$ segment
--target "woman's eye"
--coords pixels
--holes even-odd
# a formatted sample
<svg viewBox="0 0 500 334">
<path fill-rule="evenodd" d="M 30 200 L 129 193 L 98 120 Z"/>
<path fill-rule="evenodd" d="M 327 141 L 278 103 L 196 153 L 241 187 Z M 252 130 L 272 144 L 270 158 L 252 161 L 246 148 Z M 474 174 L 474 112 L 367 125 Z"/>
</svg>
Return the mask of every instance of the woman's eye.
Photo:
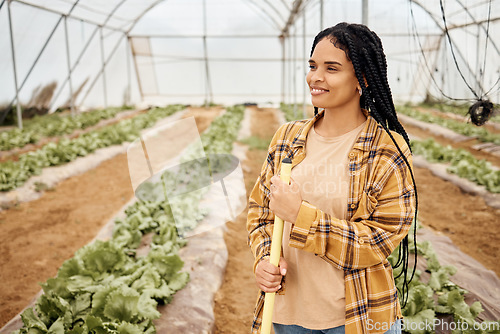
<svg viewBox="0 0 500 334">
<path fill-rule="evenodd" d="M 315 69 L 315 66 L 313 65 L 309 65 L 309 69 Z"/>
<path fill-rule="evenodd" d="M 337 71 L 337 69 L 332 67 L 329 67 L 328 70 L 331 71 Z"/>
</svg>

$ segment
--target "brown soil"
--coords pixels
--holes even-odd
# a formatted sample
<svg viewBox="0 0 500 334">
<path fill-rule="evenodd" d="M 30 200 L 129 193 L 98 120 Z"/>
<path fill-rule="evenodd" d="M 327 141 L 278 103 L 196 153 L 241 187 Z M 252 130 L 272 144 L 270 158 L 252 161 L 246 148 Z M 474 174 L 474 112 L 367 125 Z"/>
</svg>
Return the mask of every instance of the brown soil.
<svg viewBox="0 0 500 334">
<path fill-rule="evenodd" d="M 132 198 L 133 193 L 128 172 L 126 153 L 104 162 L 95 169 L 61 182 L 54 190 L 47 192 L 38 200 L 21 204 L 0 213 L 0 283 L 0 328 L 22 310 L 40 290 L 39 282 L 43 282 L 56 275 L 58 269 L 66 259 L 71 258 L 76 250 L 89 243 L 103 226 L 118 212 L 122 206 Z M 190 108 L 185 117 L 194 115 L 200 132 L 207 128 L 211 122 L 220 112 L 220 107 L 209 110 L 201 108 Z"/>
<path fill-rule="evenodd" d="M 55 275 L 62 262 L 72 256 L 75 251 L 92 240 L 101 228 L 132 196 L 130 181 L 128 177 L 126 157 L 122 155 L 108 161 L 88 172 L 65 181 L 36 201 L 22 204 L 0 213 L 0 282 L 0 327 L 23 309 L 40 289 L 38 284 Z M 500 275 L 500 269 L 496 263 L 500 253 L 500 226 L 500 211 L 489 208 L 481 198 L 464 193 L 455 186 L 434 176 L 428 170 L 416 169 L 417 184 L 419 192 L 419 218 L 422 223 L 449 236 L 461 249 Z M 246 209 L 235 221 L 228 223 L 225 238 L 229 254 L 224 281 L 215 298 L 215 323 L 216 333 L 247 333 L 251 325 L 252 315 L 258 291 L 255 285 L 252 271 L 253 259 L 246 240 Z M 259 110 L 255 109 L 252 118 L 252 133 L 268 140 L 278 127 L 270 109 Z M 266 155 L 264 150 L 249 150 L 247 158 L 242 164 L 248 194 L 253 186 Z M 217 112 L 209 112 L 203 109 L 193 109 L 200 130 L 204 129 L 211 121 Z"/>
<path fill-rule="evenodd" d="M 419 201 L 419 212 L 418 217 L 420 222 L 434 230 L 445 234 L 465 253 L 479 261 L 487 268 L 495 272 L 500 278 L 500 268 L 497 263 L 500 255 L 500 210 L 489 207 L 481 197 L 464 193 L 460 188 L 433 175 L 428 169 L 416 168 L 416 179 Z"/>
<path fill-rule="evenodd" d="M 214 312 L 215 316 L 215 333 L 226 334 L 232 333 L 237 334 L 249 332 L 253 318 L 253 311 L 259 290 L 256 285 L 253 274 L 253 264 L 254 260 L 247 242 L 246 218 L 247 214 L 247 208 L 238 216 L 235 222 L 229 222 L 224 237 L 229 253 L 223 284 L 215 296 Z M 270 139 L 279 126 L 273 113 L 277 110 L 269 109 L 252 109 L 251 127 L 252 135 L 265 139 Z M 255 183 L 258 174 L 266 157 L 266 151 L 260 150 L 248 150 L 247 157 L 243 164 L 244 177 L 248 196 Z"/>
<path fill-rule="evenodd" d="M 482 198 L 464 193 L 456 186 L 435 176 L 429 170 L 418 168 L 415 171 L 419 197 L 419 220 L 425 225 L 438 232 L 448 235 L 463 252 L 473 257 L 500 276 L 500 268 L 495 264 L 500 254 L 500 228 L 497 224 L 500 220 L 500 211 L 487 206 Z M 252 269 L 253 263 L 253 257 L 247 244 L 246 221 L 246 209 L 235 221 L 227 224 L 228 230 L 225 234 L 225 238 L 229 253 L 229 257 L 223 284 L 216 296 L 214 309 L 215 317 L 215 333 L 232 334 L 249 332 L 258 291 L 256 287 Z M 247 160 L 243 162 L 247 192 L 248 194 L 253 186 L 267 153 L 261 150 L 252 150 L 248 152 Z M 269 139 L 277 128 L 277 125 L 270 116 L 268 111 L 261 110 L 253 114 L 251 131 L 253 135 Z M 481 234 L 477 231 L 489 231 Z M 259 116 L 257 121 L 254 116 Z"/>
</svg>

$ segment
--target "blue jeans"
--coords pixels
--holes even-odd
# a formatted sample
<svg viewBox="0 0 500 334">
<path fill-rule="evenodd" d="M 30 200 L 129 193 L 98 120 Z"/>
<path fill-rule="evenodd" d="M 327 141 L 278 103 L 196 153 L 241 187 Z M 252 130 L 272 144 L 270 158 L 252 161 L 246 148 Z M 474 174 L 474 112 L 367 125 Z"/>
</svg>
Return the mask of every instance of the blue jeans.
<svg viewBox="0 0 500 334">
<path fill-rule="evenodd" d="M 273 327 L 275 334 L 345 334 L 345 326 L 341 326 L 333 328 L 322 330 L 314 330 L 306 329 L 302 327 L 295 325 L 287 325 L 277 324 L 273 323 Z M 401 334 L 401 321 L 399 318 L 389 329 L 385 334 Z"/>
</svg>

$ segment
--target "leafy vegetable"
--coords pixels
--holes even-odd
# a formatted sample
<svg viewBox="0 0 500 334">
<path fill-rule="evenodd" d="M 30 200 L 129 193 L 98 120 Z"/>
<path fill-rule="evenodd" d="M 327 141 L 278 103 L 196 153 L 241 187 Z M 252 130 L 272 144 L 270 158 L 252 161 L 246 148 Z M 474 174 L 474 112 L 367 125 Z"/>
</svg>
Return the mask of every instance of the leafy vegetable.
<svg viewBox="0 0 500 334">
<path fill-rule="evenodd" d="M 116 124 L 86 133 L 74 139 L 62 139 L 57 143 L 52 142 L 35 151 L 26 153 L 19 156 L 19 161 L 7 161 L 0 164 L 0 191 L 6 191 L 14 189 L 24 184 L 31 176 L 40 174 L 43 168 L 53 166 L 61 165 L 72 161 L 81 156 L 85 156 L 100 148 L 121 144 L 127 141 L 132 141 L 138 137 L 140 130 L 152 126 L 160 119 L 168 116 L 180 110 L 182 106 L 176 105 L 165 108 L 158 108 L 151 110 L 146 114 L 142 114 L 130 119 L 123 120 Z"/>
<path fill-rule="evenodd" d="M 53 114 L 41 116 L 36 116 L 30 120 L 24 121 L 22 130 L 17 128 L 10 130 L 0 132 L 0 151 L 5 151 L 17 147 L 23 147 L 28 144 L 37 142 L 43 137 L 53 137 L 71 133 L 77 129 L 84 129 L 96 124 L 100 121 L 105 119 L 109 119 L 115 116 L 119 112 L 127 110 L 126 108 L 109 108 L 107 109 L 90 111 L 78 114 L 75 116 L 62 116 L 58 114 Z"/>
<path fill-rule="evenodd" d="M 477 126 L 471 123 L 466 123 L 455 120 L 432 115 L 428 113 L 420 112 L 413 108 L 406 106 L 399 106 L 396 112 L 407 115 L 415 119 L 428 123 L 438 124 L 460 134 L 473 137 L 477 137 L 481 142 L 491 142 L 500 145 L 500 135 L 490 132 L 486 128 Z"/>
<path fill-rule="evenodd" d="M 189 197 L 179 213 L 185 225 L 180 225 L 174 220 L 171 206 L 166 201 L 154 202 L 138 201 L 125 210 L 126 218 L 116 220 L 112 238 L 107 241 L 97 241 L 78 250 L 74 257 L 64 262 L 55 278 L 48 279 L 42 286 L 44 293 L 36 302 L 35 311 L 31 308 L 22 313 L 24 327 L 14 333 L 20 334 L 29 333 L 111 333 L 115 334 L 132 333 L 156 333 L 152 320 L 160 317 L 157 307 L 158 303 L 169 303 L 176 291 L 181 289 L 189 282 L 189 274 L 181 271 L 184 264 L 178 254 L 179 249 L 186 244 L 186 240 L 179 237 L 178 230 L 193 228 L 207 213 L 199 208 L 200 195 L 196 193 Z M 206 152 L 225 152 L 232 149 L 227 141 L 233 142 L 242 118 L 243 109 L 238 107 L 228 109 L 227 113 L 215 120 L 202 138 Z M 137 249 L 147 234 L 152 234 L 149 252 L 144 256 L 137 256 Z M 213 125 L 220 129 L 211 131 Z"/>
<path fill-rule="evenodd" d="M 453 173 L 485 187 L 489 191 L 495 193 L 500 193 L 500 170 L 493 168 L 490 162 L 476 159 L 471 153 L 463 149 L 454 149 L 450 146 L 445 147 L 439 144 L 431 138 L 421 141 L 411 141 L 414 154 L 421 155 L 427 160 L 431 162 L 449 163 L 448 172 Z"/>
<path fill-rule="evenodd" d="M 464 296 L 468 292 L 450 281 L 450 277 L 456 273 L 456 268 L 452 266 L 441 266 L 429 241 L 417 242 L 417 252 L 425 259 L 430 277 L 427 283 L 421 280 L 418 270 L 409 287 L 407 303 L 402 310 L 404 321 L 403 327 L 405 333 L 419 334 L 432 333 L 442 321 L 437 315 L 452 314 L 454 324 L 450 324 L 447 328 L 461 328 L 453 333 L 493 333 L 500 330 L 500 323 L 479 323 L 475 320 L 479 313 L 483 311 L 480 302 L 475 302 L 469 306 L 464 300 Z M 397 261 L 399 247 L 387 258 L 393 266 Z M 404 277 L 400 276 L 395 281 L 398 291 L 401 291 Z M 409 247 L 410 251 L 414 249 L 414 239 L 410 233 L 409 238 Z M 403 268 L 399 267 L 394 269 L 394 275 L 396 278 Z"/>
</svg>

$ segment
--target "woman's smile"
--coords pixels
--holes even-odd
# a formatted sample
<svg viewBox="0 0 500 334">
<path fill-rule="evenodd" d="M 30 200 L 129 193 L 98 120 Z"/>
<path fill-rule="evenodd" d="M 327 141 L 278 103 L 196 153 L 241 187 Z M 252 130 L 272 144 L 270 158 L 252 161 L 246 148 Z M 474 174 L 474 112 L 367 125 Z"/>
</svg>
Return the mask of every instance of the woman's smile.
<svg viewBox="0 0 500 334">
<path fill-rule="evenodd" d="M 310 88 L 311 95 L 316 96 L 329 92 L 329 90 L 320 87 L 312 86 Z"/>
</svg>

